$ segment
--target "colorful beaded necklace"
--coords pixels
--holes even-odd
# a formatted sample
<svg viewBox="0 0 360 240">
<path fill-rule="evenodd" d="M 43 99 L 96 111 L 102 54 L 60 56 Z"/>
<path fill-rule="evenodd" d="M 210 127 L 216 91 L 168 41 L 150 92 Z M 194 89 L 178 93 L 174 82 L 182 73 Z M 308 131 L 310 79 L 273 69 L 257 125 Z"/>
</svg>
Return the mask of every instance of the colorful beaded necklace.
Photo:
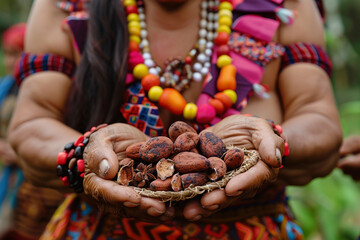
<svg viewBox="0 0 360 240">
<path fill-rule="evenodd" d="M 141 80 L 141 84 L 149 99 L 154 102 L 158 102 L 159 106 L 167 108 L 172 114 L 181 115 L 188 120 L 194 120 L 201 124 L 205 124 L 210 123 L 217 115 L 221 115 L 233 105 L 237 100 L 237 96 L 235 92 L 236 86 L 236 69 L 229 54 L 230 49 L 228 43 L 231 31 L 232 19 L 232 0 L 213 0 L 209 0 L 201 2 L 201 16 L 199 38 L 195 46 L 184 60 L 180 59 L 170 59 L 166 64 L 166 69 L 162 72 L 161 68 L 157 67 L 151 57 L 147 35 L 143 1 L 125 0 L 123 2 L 127 15 L 129 34 L 129 67 L 135 79 Z M 220 74 L 216 82 L 218 93 L 206 103 L 199 106 L 194 103 L 187 103 L 181 93 L 185 89 L 190 85 L 191 81 L 200 82 L 210 76 L 209 72 L 214 44 L 217 46 L 217 66 L 220 70 Z"/>
</svg>

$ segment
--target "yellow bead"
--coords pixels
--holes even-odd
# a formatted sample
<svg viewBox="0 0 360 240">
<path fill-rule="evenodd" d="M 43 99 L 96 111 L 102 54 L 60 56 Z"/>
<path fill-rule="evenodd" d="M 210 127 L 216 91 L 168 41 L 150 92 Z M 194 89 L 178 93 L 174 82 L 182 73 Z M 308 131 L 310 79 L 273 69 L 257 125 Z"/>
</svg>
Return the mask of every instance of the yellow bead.
<svg viewBox="0 0 360 240">
<path fill-rule="evenodd" d="M 143 79 L 141 78 L 148 74 L 148 67 L 144 64 L 138 64 L 134 67 L 133 72 L 133 76 L 138 79 Z"/>
<path fill-rule="evenodd" d="M 138 36 L 132 35 L 129 37 L 129 40 L 133 41 L 139 44 L 141 40 L 142 39 Z"/>
<path fill-rule="evenodd" d="M 140 22 L 136 21 L 131 21 L 128 23 L 128 27 L 130 28 L 132 27 L 136 27 L 140 29 L 141 29 L 141 27 Z"/>
<path fill-rule="evenodd" d="M 227 9 L 221 9 L 223 10 L 219 10 L 218 15 L 219 18 L 223 16 L 227 16 L 231 18 L 231 20 L 233 16 L 232 11 L 231 11 Z"/>
<path fill-rule="evenodd" d="M 217 61 L 217 65 L 220 69 L 221 68 L 232 63 L 232 58 L 230 56 L 226 55 L 220 55 L 222 56 L 218 57 Z"/>
<path fill-rule="evenodd" d="M 134 27 L 130 27 L 128 30 L 130 35 L 133 36 L 139 36 L 140 38 L 140 28 Z"/>
<path fill-rule="evenodd" d="M 159 86 L 153 86 L 153 88 L 152 86 L 148 92 L 148 96 L 151 101 L 157 102 L 160 98 L 163 92 L 163 89 Z"/>
<path fill-rule="evenodd" d="M 197 105 L 193 103 L 187 103 L 185 106 L 183 113 L 184 118 L 188 120 L 191 120 L 195 118 L 197 113 Z"/>
<path fill-rule="evenodd" d="M 219 18 L 218 23 L 220 25 L 225 25 L 230 27 L 232 24 L 232 19 L 230 17 L 226 16 L 223 16 Z"/>
<path fill-rule="evenodd" d="M 231 32 L 231 28 L 229 26 L 225 25 L 220 25 L 217 30 L 217 32 L 227 32 L 225 33 L 230 34 Z"/>
<path fill-rule="evenodd" d="M 129 22 L 134 21 L 138 21 L 139 23 L 140 20 L 139 15 L 135 13 L 132 13 L 127 16 L 127 21 Z"/>
<path fill-rule="evenodd" d="M 124 6 L 126 7 L 130 5 L 136 5 L 136 4 L 135 0 L 124 0 L 123 3 Z"/>
<path fill-rule="evenodd" d="M 227 1 L 220 3 L 219 8 L 219 10 L 226 9 L 232 11 L 233 9 L 233 7 L 231 3 L 229 2 L 225 2 Z"/>
<path fill-rule="evenodd" d="M 233 104 L 235 104 L 237 100 L 237 95 L 235 91 L 234 90 L 226 89 L 228 90 L 224 90 L 223 93 L 224 93 L 228 96 L 229 96 Z"/>
</svg>

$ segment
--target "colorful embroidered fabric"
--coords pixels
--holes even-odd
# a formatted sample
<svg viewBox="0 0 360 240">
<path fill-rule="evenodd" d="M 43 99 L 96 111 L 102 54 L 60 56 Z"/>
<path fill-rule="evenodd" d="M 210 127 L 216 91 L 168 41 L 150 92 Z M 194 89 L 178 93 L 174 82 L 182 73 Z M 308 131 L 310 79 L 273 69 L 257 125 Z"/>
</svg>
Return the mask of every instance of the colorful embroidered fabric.
<svg viewBox="0 0 360 240">
<path fill-rule="evenodd" d="M 282 59 L 282 69 L 289 65 L 302 62 L 314 64 L 320 66 L 331 78 L 332 70 L 332 64 L 331 60 L 322 47 L 313 44 L 303 43 L 297 43 L 285 46 L 285 53 Z"/>
<path fill-rule="evenodd" d="M 23 53 L 18 63 L 14 74 L 17 84 L 20 85 L 23 80 L 30 75 L 36 73 L 46 71 L 55 71 L 63 73 L 68 76 L 72 77 L 75 70 L 75 64 L 71 61 L 61 56 L 54 55 L 50 54 L 38 54 L 40 55 L 35 54 Z"/>
</svg>

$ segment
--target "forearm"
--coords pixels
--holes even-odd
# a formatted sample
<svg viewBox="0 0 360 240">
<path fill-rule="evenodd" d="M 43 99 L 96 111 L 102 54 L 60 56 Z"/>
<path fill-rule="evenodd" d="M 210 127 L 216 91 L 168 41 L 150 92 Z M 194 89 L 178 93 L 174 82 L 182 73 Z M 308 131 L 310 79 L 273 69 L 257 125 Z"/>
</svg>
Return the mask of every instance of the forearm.
<svg viewBox="0 0 360 240">
<path fill-rule="evenodd" d="M 339 152 L 338 152 L 342 139 L 341 129 L 338 121 L 335 121 L 327 116 L 317 113 L 305 113 L 286 120 L 283 124 L 283 128 L 284 134 L 289 144 L 290 150 L 290 154 L 283 163 L 285 167 L 280 171 L 279 180 L 287 184 L 294 185 L 302 185 L 306 184 L 316 177 L 323 177 L 330 173 L 336 165 L 339 157 Z"/>
<path fill-rule="evenodd" d="M 62 151 L 65 144 L 76 140 L 81 134 L 58 121 L 50 118 L 38 118 L 23 123 L 13 128 L 9 133 L 9 141 L 17 153 L 26 178 L 34 184 L 46 187 L 51 187 L 62 188 L 62 183 L 56 175 L 57 157 L 58 152 Z"/>
</svg>

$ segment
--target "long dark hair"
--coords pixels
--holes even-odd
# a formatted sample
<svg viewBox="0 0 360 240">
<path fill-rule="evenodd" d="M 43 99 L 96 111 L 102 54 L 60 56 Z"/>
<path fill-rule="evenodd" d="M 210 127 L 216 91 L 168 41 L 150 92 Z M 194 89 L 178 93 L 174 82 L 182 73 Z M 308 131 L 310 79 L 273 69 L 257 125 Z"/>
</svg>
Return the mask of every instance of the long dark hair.
<svg viewBox="0 0 360 240">
<path fill-rule="evenodd" d="M 125 88 L 125 80 L 127 69 L 128 36 L 126 16 L 125 11 L 120 0 L 90 0 L 87 40 L 81 61 L 78 67 L 73 85 L 68 99 L 66 117 L 65 121 L 68 125 L 81 132 L 85 132 L 93 126 L 103 123 L 123 122 L 123 118 L 120 112 L 120 107 L 123 100 Z"/>
</svg>

